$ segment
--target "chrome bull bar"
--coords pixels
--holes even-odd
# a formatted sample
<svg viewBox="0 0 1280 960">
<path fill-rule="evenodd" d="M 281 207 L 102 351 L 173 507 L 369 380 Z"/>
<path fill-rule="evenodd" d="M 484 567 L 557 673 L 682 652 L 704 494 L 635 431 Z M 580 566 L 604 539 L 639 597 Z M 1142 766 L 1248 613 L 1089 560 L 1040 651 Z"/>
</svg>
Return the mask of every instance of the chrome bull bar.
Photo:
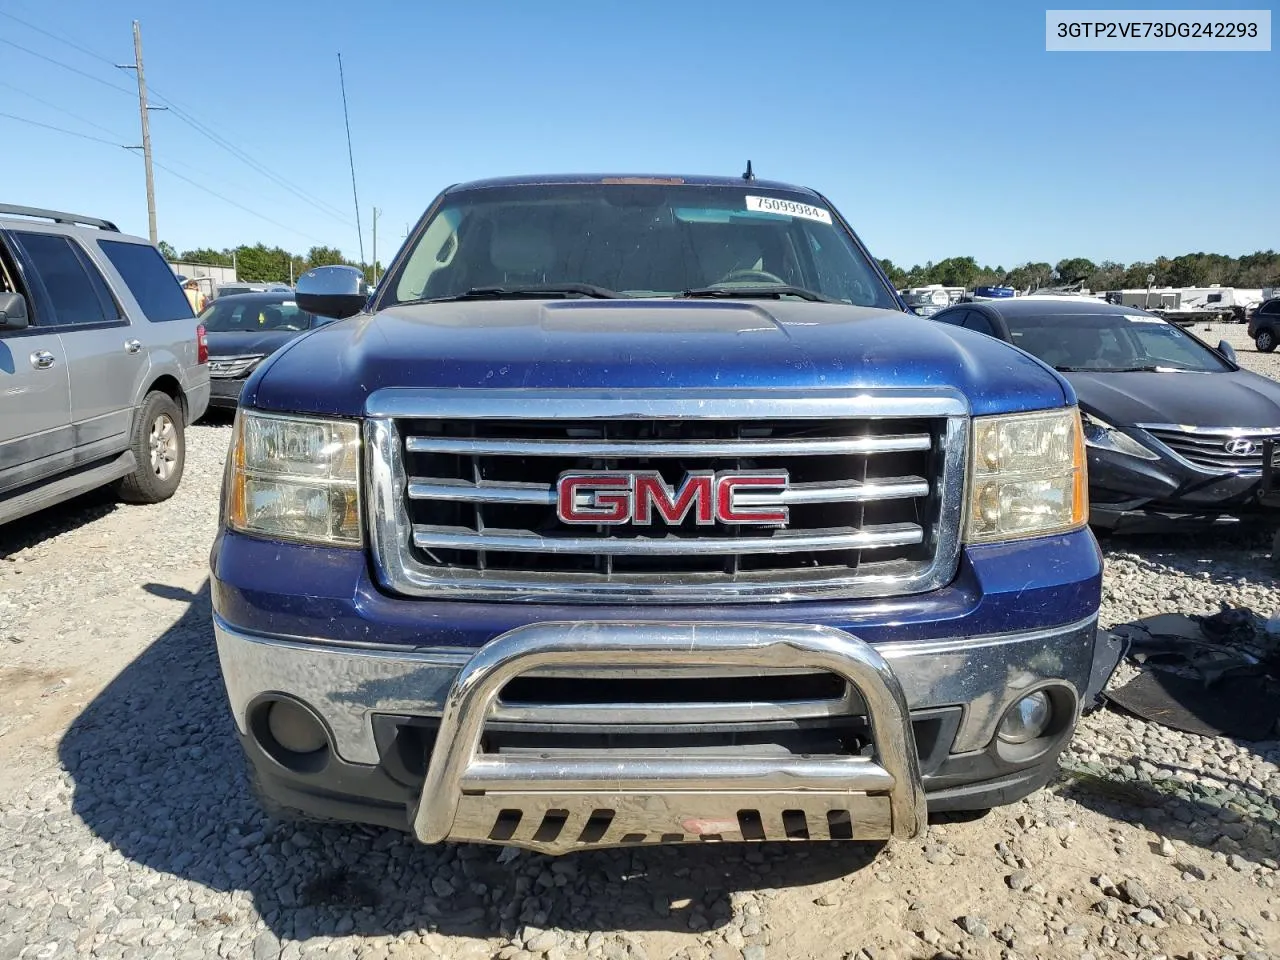
<svg viewBox="0 0 1280 960">
<path fill-rule="evenodd" d="M 703 840 L 862 839 L 909 839 L 925 831 L 927 809 L 906 699 L 889 665 L 872 646 L 837 628 L 802 623 L 541 622 L 516 628 L 486 644 L 461 669 L 448 692 L 413 824 L 415 835 L 426 844 L 449 840 L 500 843 L 551 853 L 636 843 L 671 843 Z M 839 675 L 860 692 L 872 736 L 874 756 L 680 756 L 655 749 L 650 755 L 607 751 L 511 757 L 481 752 L 485 723 L 504 685 L 523 673 L 552 669 L 616 670 L 628 667 L 720 667 L 823 670 Z"/>
</svg>

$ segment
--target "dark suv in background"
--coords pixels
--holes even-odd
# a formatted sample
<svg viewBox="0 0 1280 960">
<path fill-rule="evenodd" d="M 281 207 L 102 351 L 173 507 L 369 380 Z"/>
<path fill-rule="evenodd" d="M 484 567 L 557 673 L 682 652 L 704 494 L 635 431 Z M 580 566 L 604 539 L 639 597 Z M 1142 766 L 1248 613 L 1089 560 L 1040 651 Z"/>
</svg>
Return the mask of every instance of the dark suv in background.
<svg viewBox="0 0 1280 960">
<path fill-rule="evenodd" d="M 1254 339 L 1256 347 L 1260 352 L 1273 352 L 1280 343 L 1280 298 L 1273 298 L 1262 303 L 1255 311 L 1249 320 L 1247 331 L 1250 337 Z"/>
<path fill-rule="evenodd" d="M 264 359 L 301 334 L 331 320 L 317 316 L 299 308 L 291 291 L 279 292 L 260 292 L 221 296 L 200 315 L 200 322 L 207 332 L 210 352 L 209 367 L 211 382 L 210 406 L 234 409 L 247 378 Z"/>
</svg>

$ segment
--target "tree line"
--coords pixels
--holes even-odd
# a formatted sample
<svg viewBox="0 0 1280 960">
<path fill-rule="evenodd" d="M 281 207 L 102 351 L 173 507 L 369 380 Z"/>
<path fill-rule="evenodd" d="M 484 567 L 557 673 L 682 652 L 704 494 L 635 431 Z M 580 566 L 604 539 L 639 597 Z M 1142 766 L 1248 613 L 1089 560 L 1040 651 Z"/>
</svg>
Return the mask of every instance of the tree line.
<svg viewBox="0 0 1280 960">
<path fill-rule="evenodd" d="M 1084 257 L 1066 258 L 1053 265 L 1046 262 L 1025 263 L 1008 270 L 1000 266 L 980 266 L 973 257 L 954 257 L 904 269 L 887 259 L 878 261 L 898 289 L 935 284 L 970 288 L 980 285 L 1005 285 L 1021 290 L 1052 286 L 1080 284 L 1093 291 L 1146 288 L 1148 276 L 1154 276 L 1153 286 L 1190 287 L 1219 286 L 1245 288 L 1280 287 L 1280 253 L 1269 250 L 1238 257 L 1207 253 L 1191 253 L 1172 258 L 1160 257 L 1151 262 L 1120 263 L 1112 261 L 1094 262 Z"/>
<path fill-rule="evenodd" d="M 1159 257 L 1153 261 L 1124 264 L 1112 261 L 1095 262 L 1085 257 L 1066 258 L 1053 265 L 1046 262 L 1028 262 L 1009 269 L 980 265 L 973 256 L 953 257 L 904 269 L 885 258 L 878 261 L 893 283 L 900 289 L 931 284 L 970 288 L 980 285 L 1006 285 L 1021 290 L 1078 283 L 1093 291 L 1146 288 L 1148 275 L 1154 275 L 1154 286 L 1191 287 L 1224 286 L 1247 288 L 1280 286 L 1280 253 L 1269 249 L 1236 258 L 1220 254 L 1192 253 L 1173 258 Z M 354 262 L 335 247 L 313 246 L 303 255 L 260 243 L 222 249 L 201 248 L 179 252 L 162 240 L 158 246 L 167 260 L 236 267 L 241 280 L 264 282 L 288 282 L 313 267 L 334 264 L 348 264 L 364 270 L 367 280 L 374 283 L 374 265 Z M 379 262 L 376 273 L 380 277 L 385 270 Z"/>
<path fill-rule="evenodd" d="M 179 252 L 165 241 L 160 241 L 158 247 L 163 256 L 170 261 L 236 267 L 239 280 L 261 282 L 289 282 L 313 267 L 337 264 L 351 265 L 363 270 L 368 282 L 373 283 L 375 265 L 359 263 L 345 257 L 339 249 L 326 246 L 312 246 L 305 255 L 290 252 L 278 247 L 268 247 L 262 243 L 222 249 L 200 248 Z M 378 278 L 385 270 L 379 262 L 376 266 Z"/>
</svg>

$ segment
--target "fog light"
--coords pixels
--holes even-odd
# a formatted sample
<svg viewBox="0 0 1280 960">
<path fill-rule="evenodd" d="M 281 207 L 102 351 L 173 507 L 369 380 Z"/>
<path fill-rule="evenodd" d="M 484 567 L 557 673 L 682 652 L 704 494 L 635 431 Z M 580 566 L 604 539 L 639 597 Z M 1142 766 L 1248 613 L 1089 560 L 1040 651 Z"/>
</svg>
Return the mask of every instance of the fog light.
<svg viewBox="0 0 1280 960">
<path fill-rule="evenodd" d="M 1050 698 L 1044 691 L 1037 691 L 1019 700 L 1006 714 L 999 728 L 998 735 L 1001 740 L 1013 744 L 1023 744 L 1040 737 L 1049 726 L 1052 719 L 1053 710 Z"/>
<path fill-rule="evenodd" d="M 284 749 L 297 754 L 309 754 L 325 748 L 328 742 L 324 729 L 311 713 L 297 704 L 286 700 L 271 702 L 267 715 L 267 728 L 274 741 Z"/>
</svg>

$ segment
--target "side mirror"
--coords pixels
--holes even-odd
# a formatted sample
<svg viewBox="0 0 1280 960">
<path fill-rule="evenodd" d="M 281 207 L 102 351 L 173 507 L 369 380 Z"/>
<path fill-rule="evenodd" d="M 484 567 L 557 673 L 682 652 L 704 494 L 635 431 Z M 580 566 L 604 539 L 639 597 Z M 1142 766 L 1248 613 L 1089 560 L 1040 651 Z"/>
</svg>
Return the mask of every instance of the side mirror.
<svg viewBox="0 0 1280 960">
<path fill-rule="evenodd" d="M 320 316 L 343 320 L 360 312 L 368 300 L 368 286 L 362 271 L 354 267 L 343 265 L 316 267 L 298 278 L 294 299 L 300 309 Z"/>
<path fill-rule="evenodd" d="M 1233 364 L 1238 364 L 1237 357 L 1233 347 L 1224 338 L 1218 345 L 1218 351 L 1229 361 Z"/>
<path fill-rule="evenodd" d="M 15 330 L 28 328 L 28 318 L 26 302 L 23 294 L 13 293 L 0 293 L 0 330 Z"/>
</svg>

